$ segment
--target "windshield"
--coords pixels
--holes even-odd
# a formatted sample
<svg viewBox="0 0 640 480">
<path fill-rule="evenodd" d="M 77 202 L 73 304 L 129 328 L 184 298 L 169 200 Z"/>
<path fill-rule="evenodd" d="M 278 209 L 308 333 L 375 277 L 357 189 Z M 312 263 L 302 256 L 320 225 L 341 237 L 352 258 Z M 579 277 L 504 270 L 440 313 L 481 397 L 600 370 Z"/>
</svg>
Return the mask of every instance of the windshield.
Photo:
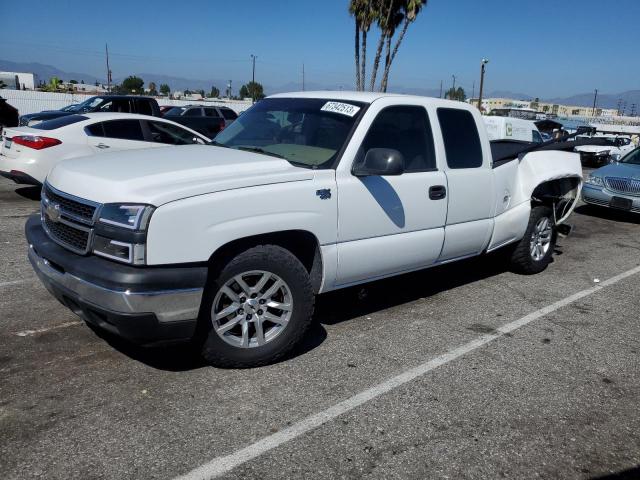
<svg viewBox="0 0 640 480">
<path fill-rule="evenodd" d="M 640 165 L 640 148 L 636 148 L 636 149 L 632 151 L 628 154 L 622 158 L 620 159 L 620 163 L 624 163 L 636 165 Z"/>
<path fill-rule="evenodd" d="M 333 168 L 334 161 L 345 143 L 352 129 L 364 110 L 364 104 L 350 101 L 335 101 L 324 99 L 292 98 L 273 98 L 260 101 L 243 114 L 215 138 L 216 144 L 232 148 L 243 149 L 275 156 L 279 156 L 294 164 L 309 168 Z"/>
<path fill-rule="evenodd" d="M 60 111 L 67 112 L 76 112 L 79 106 L 78 104 L 73 104 L 71 105 L 70 105 L 60 109 Z"/>
<path fill-rule="evenodd" d="M 165 116 L 178 116 L 183 114 L 186 109 L 185 107 L 173 107 L 166 111 Z"/>
<path fill-rule="evenodd" d="M 81 103 L 76 107 L 75 111 L 80 112 L 87 112 L 92 111 L 106 99 L 99 97 L 93 97 Z"/>
</svg>

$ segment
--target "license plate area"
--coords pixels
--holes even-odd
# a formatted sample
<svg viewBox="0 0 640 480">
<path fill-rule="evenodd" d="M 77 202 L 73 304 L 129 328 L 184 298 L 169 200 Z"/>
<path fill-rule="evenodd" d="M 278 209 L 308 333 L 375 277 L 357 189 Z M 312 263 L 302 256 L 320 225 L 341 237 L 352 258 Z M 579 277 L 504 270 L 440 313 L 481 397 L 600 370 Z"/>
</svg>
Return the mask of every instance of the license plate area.
<svg viewBox="0 0 640 480">
<path fill-rule="evenodd" d="M 622 210 L 627 210 L 627 211 L 631 209 L 633 203 L 631 199 L 629 199 L 615 196 L 611 198 L 610 203 L 610 207 Z"/>
</svg>

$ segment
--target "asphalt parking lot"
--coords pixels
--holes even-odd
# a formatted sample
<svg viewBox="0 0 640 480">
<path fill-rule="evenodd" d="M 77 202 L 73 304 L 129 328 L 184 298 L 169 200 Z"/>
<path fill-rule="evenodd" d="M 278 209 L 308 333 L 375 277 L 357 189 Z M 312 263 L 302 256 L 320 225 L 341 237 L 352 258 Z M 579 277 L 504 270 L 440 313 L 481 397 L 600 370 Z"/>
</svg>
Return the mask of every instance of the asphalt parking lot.
<svg viewBox="0 0 640 480">
<path fill-rule="evenodd" d="M 640 217 L 579 208 L 572 218 L 575 233 L 559 242 L 554 262 L 544 273 L 526 278 L 506 271 L 499 255 L 488 256 L 325 295 L 318 300 L 316 325 L 303 349 L 279 364 L 252 370 L 220 370 L 201 365 L 180 348 L 138 349 L 95 333 L 51 297 L 37 280 L 28 263 L 22 229 L 27 216 L 38 209 L 37 189 L 17 187 L 2 178 L 0 188 L 0 479 L 138 479 L 213 476 L 237 479 L 331 478 L 598 479 L 640 478 L 640 269 Z"/>
</svg>

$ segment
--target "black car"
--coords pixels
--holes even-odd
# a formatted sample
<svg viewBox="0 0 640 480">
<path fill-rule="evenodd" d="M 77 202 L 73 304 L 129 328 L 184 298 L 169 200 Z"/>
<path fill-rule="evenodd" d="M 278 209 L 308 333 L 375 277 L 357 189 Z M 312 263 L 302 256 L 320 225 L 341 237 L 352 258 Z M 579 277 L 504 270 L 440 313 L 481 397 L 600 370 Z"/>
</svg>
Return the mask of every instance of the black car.
<svg viewBox="0 0 640 480">
<path fill-rule="evenodd" d="M 6 99 L 0 97 L 0 133 L 4 127 L 13 127 L 18 126 L 18 117 L 19 119 L 18 111 L 16 108 L 7 103 Z"/>
<path fill-rule="evenodd" d="M 230 123 L 237 118 L 237 114 L 231 109 L 226 107 L 193 105 L 175 107 L 164 113 L 163 118 L 179 123 L 201 133 L 209 138 L 213 138 Z"/>
<path fill-rule="evenodd" d="M 92 97 L 77 105 L 72 109 L 65 109 L 53 111 L 45 111 L 37 113 L 22 115 L 20 118 L 20 126 L 28 126 L 34 123 L 57 118 L 78 113 L 101 112 L 115 112 L 132 113 L 156 116 L 161 116 L 159 107 L 157 102 L 154 98 L 137 96 L 110 95 Z"/>
</svg>

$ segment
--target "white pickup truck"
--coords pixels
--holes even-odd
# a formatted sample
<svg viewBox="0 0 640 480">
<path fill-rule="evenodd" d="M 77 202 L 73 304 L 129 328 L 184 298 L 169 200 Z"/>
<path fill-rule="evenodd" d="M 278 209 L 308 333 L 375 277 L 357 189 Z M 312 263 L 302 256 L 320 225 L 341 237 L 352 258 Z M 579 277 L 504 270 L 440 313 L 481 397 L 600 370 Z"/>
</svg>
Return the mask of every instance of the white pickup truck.
<svg viewBox="0 0 640 480">
<path fill-rule="evenodd" d="M 64 161 L 51 172 L 42 190 L 41 214 L 29 219 L 26 226 L 30 262 L 51 293 L 89 323 L 141 344 L 192 339 L 210 364 L 240 367 L 262 365 L 282 357 L 300 341 L 311 322 L 316 294 L 474 256 L 505 247 L 513 268 L 525 274 L 541 272 L 550 261 L 558 231 L 574 207 L 583 184 L 578 154 L 553 151 L 532 152 L 495 161 L 480 113 L 468 104 L 429 98 L 376 93 L 308 92 L 276 95 L 259 102 L 217 136 L 214 146 L 195 145 L 113 153 Z"/>
</svg>

